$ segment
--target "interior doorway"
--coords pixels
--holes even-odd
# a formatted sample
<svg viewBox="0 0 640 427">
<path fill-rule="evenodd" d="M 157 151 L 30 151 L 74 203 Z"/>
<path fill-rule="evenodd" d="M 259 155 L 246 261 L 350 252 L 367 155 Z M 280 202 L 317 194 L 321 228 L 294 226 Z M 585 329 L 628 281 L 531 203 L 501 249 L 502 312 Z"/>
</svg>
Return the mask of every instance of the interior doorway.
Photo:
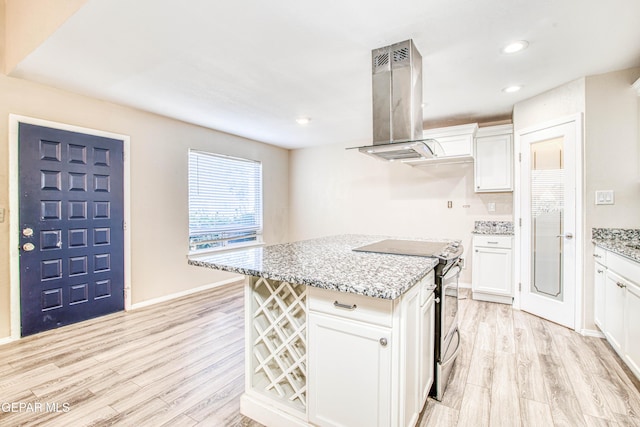
<svg viewBox="0 0 640 427">
<path fill-rule="evenodd" d="M 519 285 L 519 306 L 523 310 L 573 329 L 581 327 L 582 274 L 580 266 L 582 250 L 582 122 L 580 116 L 574 116 L 566 119 L 540 125 L 518 132 L 517 141 L 519 152 L 519 168 L 517 213 L 519 249 L 520 255 L 516 274 Z"/>
</svg>

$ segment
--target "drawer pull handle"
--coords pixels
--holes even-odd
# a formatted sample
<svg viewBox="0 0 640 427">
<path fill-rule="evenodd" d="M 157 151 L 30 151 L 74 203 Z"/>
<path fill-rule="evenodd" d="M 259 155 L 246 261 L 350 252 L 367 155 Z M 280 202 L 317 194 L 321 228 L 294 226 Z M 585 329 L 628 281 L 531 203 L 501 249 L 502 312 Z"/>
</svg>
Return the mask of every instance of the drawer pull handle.
<svg viewBox="0 0 640 427">
<path fill-rule="evenodd" d="M 598 254 L 594 254 L 592 255 L 596 258 L 602 258 L 602 256 Z"/>
<path fill-rule="evenodd" d="M 626 285 L 620 282 L 616 282 L 616 285 L 620 288 L 626 288 Z"/>
<path fill-rule="evenodd" d="M 599 274 L 603 273 L 603 270 L 599 269 L 598 268 L 597 273 L 601 273 Z"/>
<path fill-rule="evenodd" d="M 380 338 L 379 342 L 382 347 L 386 347 L 388 343 L 387 339 L 385 338 Z"/>
<path fill-rule="evenodd" d="M 493 241 L 489 241 L 486 243 L 491 244 L 497 244 L 500 242 Z"/>
<path fill-rule="evenodd" d="M 338 301 L 334 301 L 333 305 L 338 308 L 341 308 L 349 310 L 354 310 L 358 307 L 357 306 L 356 304 L 351 305 L 339 303 Z"/>
</svg>

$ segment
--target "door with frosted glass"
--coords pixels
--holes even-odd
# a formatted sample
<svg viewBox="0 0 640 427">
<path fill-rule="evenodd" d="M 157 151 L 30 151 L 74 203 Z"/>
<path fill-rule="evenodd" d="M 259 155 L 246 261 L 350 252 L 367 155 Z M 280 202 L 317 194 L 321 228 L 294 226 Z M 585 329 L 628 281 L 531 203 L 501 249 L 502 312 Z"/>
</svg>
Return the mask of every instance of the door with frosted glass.
<svg viewBox="0 0 640 427">
<path fill-rule="evenodd" d="M 576 120 L 560 125 L 539 129 L 520 136 L 521 163 L 521 214 L 522 218 L 521 241 L 521 309 L 571 328 L 575 326 L 576 260 L 576 198 Z"/>
</svg>

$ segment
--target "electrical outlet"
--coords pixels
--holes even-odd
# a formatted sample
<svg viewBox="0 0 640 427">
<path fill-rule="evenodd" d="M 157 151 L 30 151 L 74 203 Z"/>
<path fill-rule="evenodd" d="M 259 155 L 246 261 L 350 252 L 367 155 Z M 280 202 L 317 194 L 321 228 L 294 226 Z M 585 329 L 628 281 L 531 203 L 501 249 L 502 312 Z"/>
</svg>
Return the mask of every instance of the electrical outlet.
<svg viewBox="0 0 640 427">
<path fill-rule="evenodd" d="M 0 223 L 3 223 L 5 220 L 5 208 L 1 207 L 0 208 Z"/>
<path fill-rule="evenodd" d="M 595 204 L 598 205 L 613 205 L 615 202 L 614 191 L 612 190 L 600 190 L 595 192 Z"/>
</svg>

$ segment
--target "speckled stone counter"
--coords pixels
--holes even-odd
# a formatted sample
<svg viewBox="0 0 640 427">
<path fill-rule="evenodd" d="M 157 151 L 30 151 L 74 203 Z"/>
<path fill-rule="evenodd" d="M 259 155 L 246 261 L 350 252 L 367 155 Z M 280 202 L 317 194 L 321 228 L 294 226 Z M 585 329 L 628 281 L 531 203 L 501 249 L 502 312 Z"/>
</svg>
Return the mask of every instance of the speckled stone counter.
<svg viewBox="0 0 640 427">
<path fill-rule="evenodd" d="M 474 229 L 472 232 L 473 234 L 488 235 L 514 235 L 513 222 L 511 221 L 475 221 Z"/>
<path fill-rule="evenodd" d="M 592 242 L 598 246 L 615 253 L 630 259 L 636 262 L 640 262 L 640 229 L 625 229 L 603 228 L 592 228 Z"/>
<path fill-rule="evenodd" d="M 396 299 L 413 286 L 437 264 L 437 258 L 356 252 L 351 249 L 389 238 L 385 236 L 341 235 L 291 243 L 223 252 L 189 258 L 189 264 L 252 276 L 261 277 L 333 290 L 386 299 Z"/>
</svg>

